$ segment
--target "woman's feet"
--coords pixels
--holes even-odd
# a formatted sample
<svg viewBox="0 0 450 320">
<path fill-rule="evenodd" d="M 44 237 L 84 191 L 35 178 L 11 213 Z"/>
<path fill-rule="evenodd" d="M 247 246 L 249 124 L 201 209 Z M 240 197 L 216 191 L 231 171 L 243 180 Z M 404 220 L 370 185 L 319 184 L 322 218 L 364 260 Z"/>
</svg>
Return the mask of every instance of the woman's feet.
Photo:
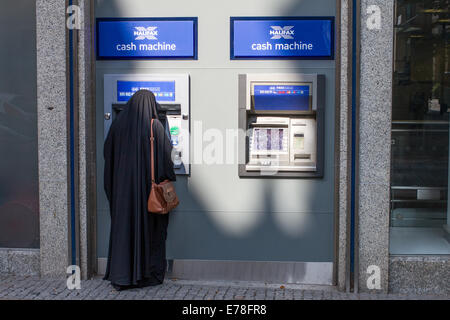
<svg viewBox="0 0 450 320">
<path fill-rule="evenodd" d="M 136 285 L 120 285 L 113 283 L 111 283 L 111 284 L 115 290 L 119 291 L 136 288 L 142 288 L 150 286 L 154 286 L 162 284 L 162 282 L 157 280 L 151 279 L 144 279 L 146 280 L 138 281 L 140 282 Z"/>
</svg>

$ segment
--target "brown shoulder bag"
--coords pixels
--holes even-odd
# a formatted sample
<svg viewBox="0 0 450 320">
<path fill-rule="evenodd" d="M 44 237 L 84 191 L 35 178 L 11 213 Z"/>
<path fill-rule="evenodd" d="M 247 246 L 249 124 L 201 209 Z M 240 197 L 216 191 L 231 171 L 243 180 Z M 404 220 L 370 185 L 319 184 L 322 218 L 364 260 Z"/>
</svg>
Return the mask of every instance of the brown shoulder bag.
<svg viewBox="0 0 450 320">
<path fill-rule="evenodd" d="M 175 189 L 173 185 L 170 180 L 165 180 L 161 183 L 157 184 L 155 180 L 154 165 L 154 146 L 153 123 L 154 119 L 152 119 L 151 122 L 151 184 L 152 182 L 150 194 L 148 198 L 148 211 L 152 213 L 161 214 L 166 214 L 179 205 L 179 200 L 176 194 Z"/>
</svg>

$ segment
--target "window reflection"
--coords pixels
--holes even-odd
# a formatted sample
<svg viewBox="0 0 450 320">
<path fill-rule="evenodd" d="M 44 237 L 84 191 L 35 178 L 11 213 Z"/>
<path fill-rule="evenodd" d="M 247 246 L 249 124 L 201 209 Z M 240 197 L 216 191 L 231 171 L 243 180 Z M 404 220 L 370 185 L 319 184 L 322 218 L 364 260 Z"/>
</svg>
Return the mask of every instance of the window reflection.
<svg viewBox="0 0 450 320">
<path fill-rule="evenodd" d="M 449 122 L 450 102 L 449 45 L 450 27 L 449 0 L 429 0 L 415 1 L 397 0 L 395 6 L 394 51 L 393 99 L 392 120 L 392 135 L 390 241 L 390 254 L 450 254 L 450 239 L 448 226 L 450 222 L 450 211 L 448 207 L 449 157 Z"/>
<path fill-rule="evenodd" d="M 37 121 L 36 92 L 36 23 L 35 2 L 27 0 L 15 0 L 1 5 L 0 14 L 0 159 L 0 247 L 15 248 L 39 248 L 38 162 L 37 157 Z"/>
</svg>

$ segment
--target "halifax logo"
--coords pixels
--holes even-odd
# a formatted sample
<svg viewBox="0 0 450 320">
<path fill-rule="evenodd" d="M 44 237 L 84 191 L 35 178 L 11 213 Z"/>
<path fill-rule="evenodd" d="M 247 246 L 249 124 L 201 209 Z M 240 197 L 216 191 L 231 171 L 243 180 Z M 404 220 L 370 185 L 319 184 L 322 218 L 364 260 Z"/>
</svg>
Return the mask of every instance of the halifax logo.
<svg viewBox="0 0 450 320">
<path fill-rule="evenodd" d="M 134 36 L 136 36 L 135 40 L 146 40 L 144 39 L 153 40 L 157 40 L 158 31 L 156 29 L 159 27 L 135 27 Z"/>
<path fill-rule="evenodd" d="M 294 36 L 294 29 L 293 31 L 294 26 L 283 26 L 285 27 L 277 26 L 271 26 L 272 30 L 269 31 L 269 34 L 272 36 L 271 39 L 282 39 L 280 38 L 287 39 L 294 39 L 293 34 Z"/>
</svg>

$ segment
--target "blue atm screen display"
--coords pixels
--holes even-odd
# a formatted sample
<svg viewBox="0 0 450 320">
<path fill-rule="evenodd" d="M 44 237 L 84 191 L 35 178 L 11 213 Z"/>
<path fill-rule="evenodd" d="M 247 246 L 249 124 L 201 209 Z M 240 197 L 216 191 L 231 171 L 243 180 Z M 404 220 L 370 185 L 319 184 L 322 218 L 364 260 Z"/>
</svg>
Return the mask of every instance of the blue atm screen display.
<svg viewBox="0 0 450 320">
<path fill-rule="evenodd" d="M 231 59 L 334 59 L 334 17 L 329 17 L 321 18 L 305 17 L 279 19 L 266 17 L 258 18 L 259 17 L 251 18 L 233 17 L 231 20 Z"/>
<path fill-rule="evenodd" d="M 310 111 L 310 85 L 254 85 L 254 109 L 257 111 Z"/>
<path fill-rule="evenodd" d="M 101 18 L 97 20 L 97 59 L 147 59 L 162 58 L 197 59 L 196 46 L 197 22 L 196 18 L 176 18 L 163 20 L 149 19 L 125 19 L 121 20 L 113 19 L 103 19 Z"/>
<path fill-rule="evenodd" d="M 175 81 L 117 81 L 117 101 L 121 102 L 125 102 L 129 100 L 134 93 L 140 90 L 148 90 L 153 92 L 157 101 L 175 101 Z"/>
</svg>

